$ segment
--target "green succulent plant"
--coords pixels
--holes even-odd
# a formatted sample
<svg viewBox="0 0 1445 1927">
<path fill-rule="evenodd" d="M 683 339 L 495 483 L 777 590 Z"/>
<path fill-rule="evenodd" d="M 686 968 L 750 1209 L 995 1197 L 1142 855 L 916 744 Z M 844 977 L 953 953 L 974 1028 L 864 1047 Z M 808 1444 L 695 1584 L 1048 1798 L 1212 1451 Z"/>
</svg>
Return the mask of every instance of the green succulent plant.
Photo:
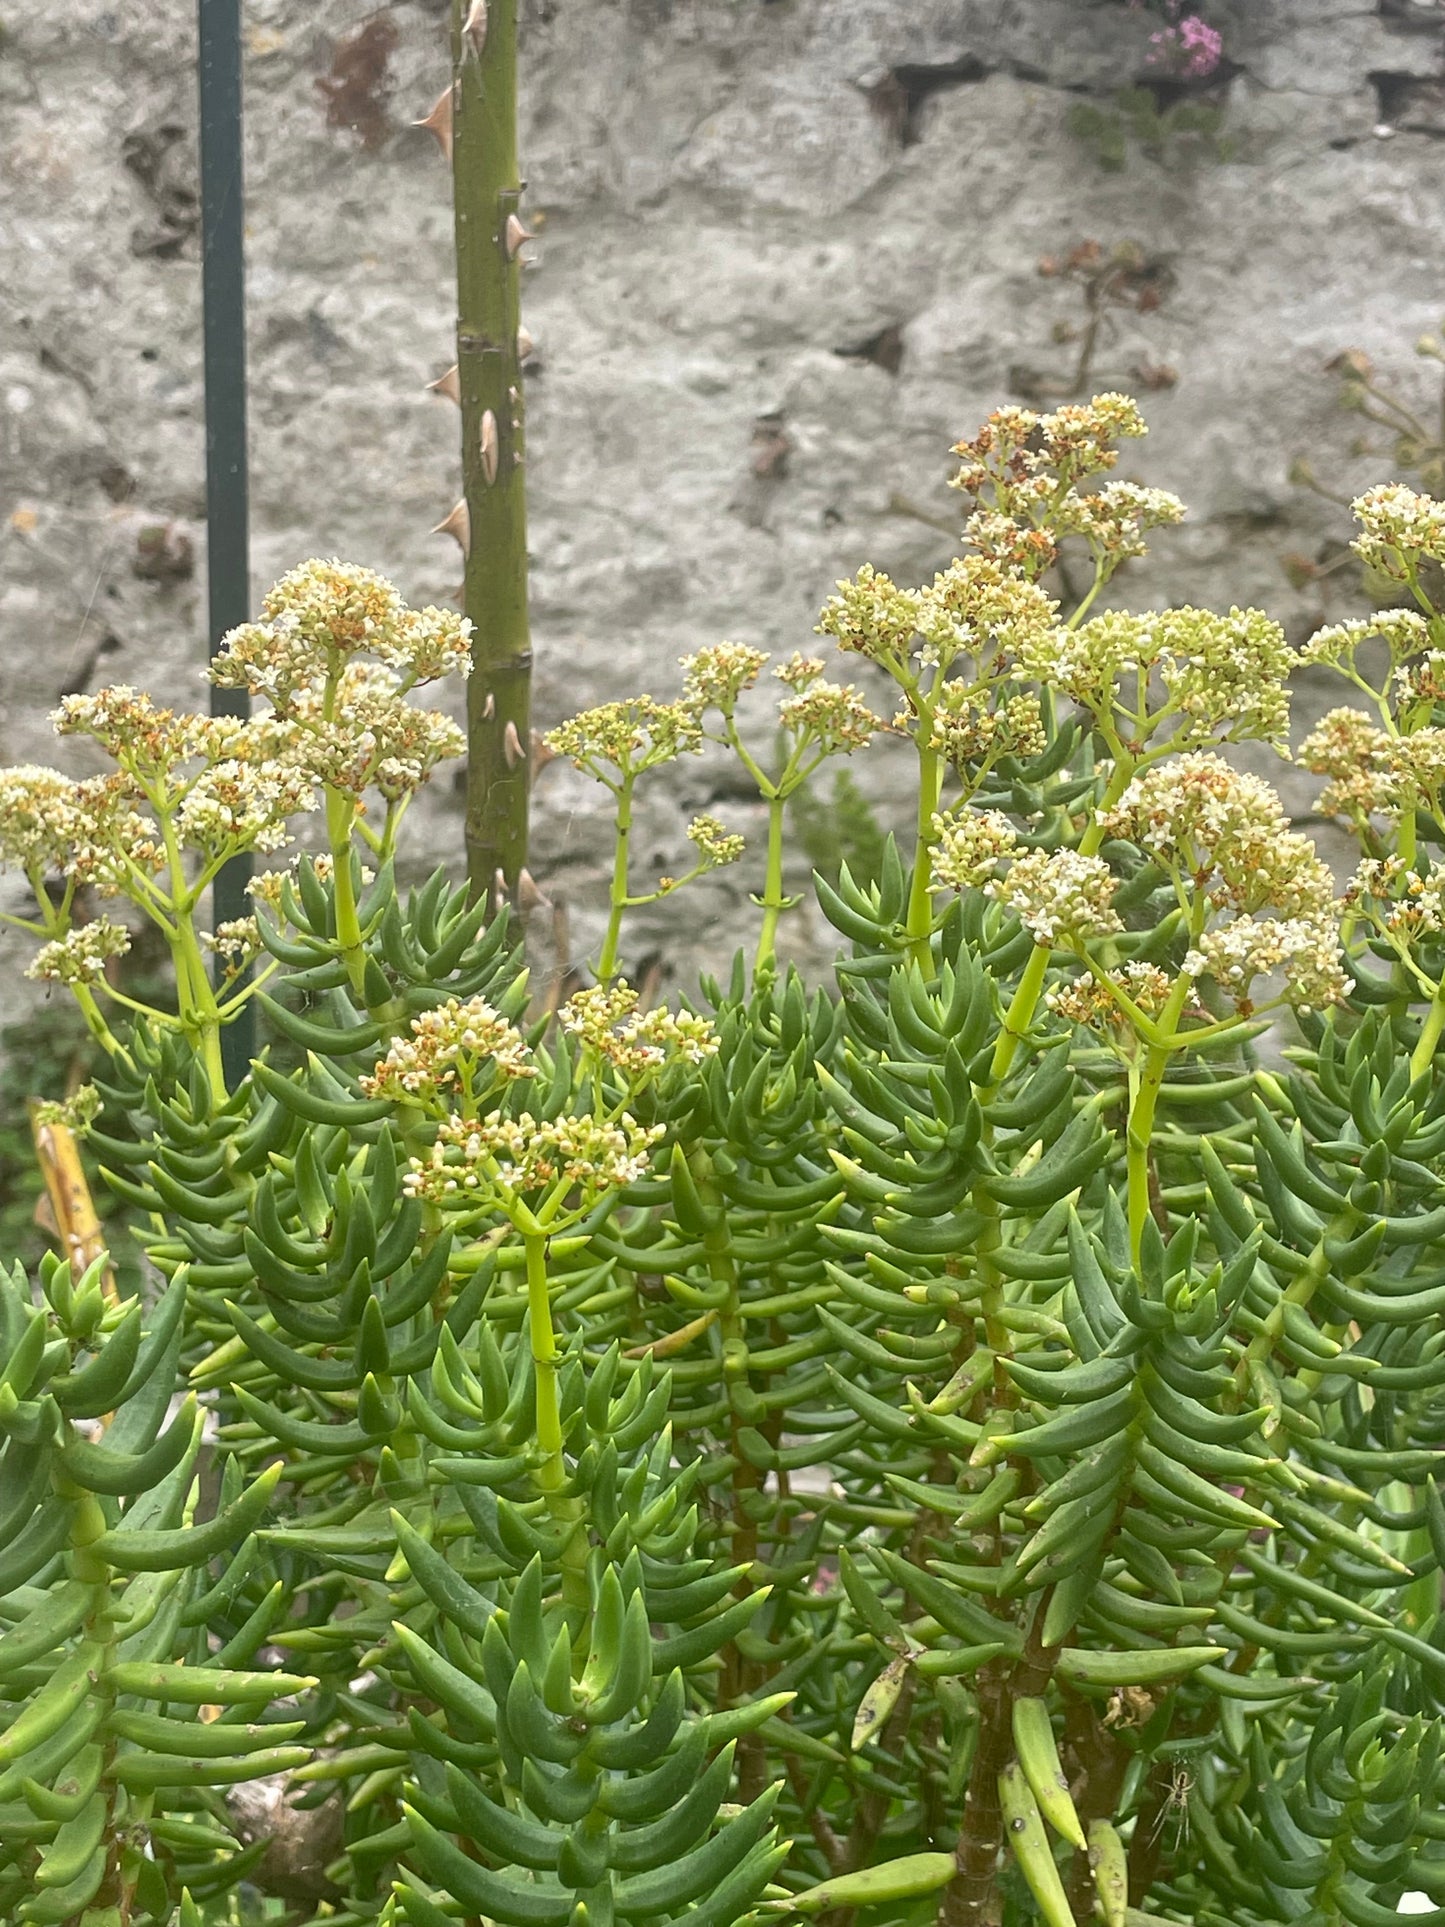
<svg viewBox="0 0 1445 1927">
<path fill-rule="evenodd" d="M 841 1927 L 1383 1926 L 1407 1892 L 1445 1908 L 1441 1451 L 1444 1447 L 1445 903 L 1433 854 L 1445 846 L 1445 624 L 1422 585 L 1445 543 L 1445 507 L 1397 488 L 1363 500 L 1361 546 L 1416 602 L 1310 644 L 1371 706 L 1328 716 L 1298 752 L 1363 850 L 1344 897 L 1266 785 L 1219 754 L 1231 742 L 1285 742 L 1293 651 L 1260 611 L 1127 613 L 1102 606 L 1120 567 L 1184 510 L 1171 495 L 1103 477 L 1143 423 L 1122 396 L 1045 414 L 1007 408 L 957 451 L 970 508 L 964 557 L 919 590 L 865 569 L 827 603 L 819 628 L 892 681 L 919 772 L 915 836 L 813 885 L 841 951 L 825 984 L 778 965 L 786 807 L 824 760 L 860 750 L 880 721 L 811 656 L 785 664 L 778 754 L 751 750 L 762 653 L 730 644 L 689 657 L 682 697 L 611 704 L 565 725 L 553 746 L 602 778 L 615 802 L 619 842 L 597 982 L 553 1010 L 532 1008 L 517 930 L 441 878 L 400 892 L 394 850 L 405 801 L 452 739 L 405 698 L 464 654 L 454 619 L 411 614 L 370 574 L 317 563 L 288 578 L 218 672 L 272 701 L 265 742 L 292 762 L 274 785 L 175 718 L 201 769 L 182 796 L 119 737 L 110 790 L 7 771 L 0 843 L 40 880 L 65 863 L 132 884 L 174 934 L 176 1010 L 119 1003 L 61 893 L 46 897 L 44 968 L 74 985 L 103 1060 L 89 1142 L 160 1283 L 121 1303 L 59 1258 L 0 1280 L 0 1915 L 22 1927 L 220 1927 L 255 1915 L 332 1927 L 751 1927 L 795 1916 Z M 638 887 L 627 837 L 636 785 L 709 738 L 737 753 L 767 813 L 759 945 L 677 1010 L 644 1010 L 622 975 L 629 909 L 682 886 Z M 198 877 L 308 798 L 324 809 L 330 851 L 258 882 L 254 990 L 196 984 Z M 296 1817 L 339 1814 L 320 1881 L 272 1879 L 266 1839 L 244 1841 L 224 1788 L 273 1773 Z M 215 1037 L 253 996 L 288 1053 L 224 1089 Z M 1092 585 L 1067 615 L 1046 586 L 1065 543 L 1093 562 Z M 703 819 L 695 872 L 741 857 L 733 836 Z M 219 839 L 209 799 L 234 780 L 247 807 Z M 1287 1011 L 1294 1043 L 1265 1063 L 1259 1039 Z"/>
</svg>

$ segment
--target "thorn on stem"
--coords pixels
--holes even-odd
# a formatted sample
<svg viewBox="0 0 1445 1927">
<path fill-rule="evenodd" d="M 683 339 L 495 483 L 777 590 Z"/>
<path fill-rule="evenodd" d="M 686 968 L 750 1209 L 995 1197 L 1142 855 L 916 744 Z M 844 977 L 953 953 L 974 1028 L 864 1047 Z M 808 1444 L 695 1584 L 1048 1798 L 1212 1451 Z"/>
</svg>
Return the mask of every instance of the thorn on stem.
<svg viewBox="0 0 1445 1927">
<path fill-rule="evenodd" d="M 499 461 L 498 429 L 495 414 L 489 409 L 483 414 L 480 426 L 480 450 L 482 467 L 488 486 L 496 483 Z"/>
<path fill-rule="evenodd" d="M 461 400 L 458 365 L 454 364 L 440 377 L 426 385 L 429 391 L 449 399 L 459 405 Z"/>
<path fill-rule="evenodd" d="M 425 128 L 432 133 L 447 160 L 451 160 L 453 141 L 453 93 L 450 84 L 438 97 L 428 114 L 411 125 Z"/>
<path fill-rule="evenodd" d="M 444 533 L 453 536 L 465 556 L 470 552 L 470 519 L 467 505 L 464 499 L 457 503 L 445 519 L 435 526 L 431 533 Z"/>
<path fill-rule="evenodd" d="M 516 258 L 524 244 L 536 237 L 526 227 L 515 212 L 508 215 L 504 231 L 504 245 L 509 260 Z"/>
<path fill-rule="evenodd" d="M 503 740 L 504 757 L 509 769 L 514 767 L 524 759 L 525 754 L 514 719 L 508 719 L 504 729 Z"/>
</svg>

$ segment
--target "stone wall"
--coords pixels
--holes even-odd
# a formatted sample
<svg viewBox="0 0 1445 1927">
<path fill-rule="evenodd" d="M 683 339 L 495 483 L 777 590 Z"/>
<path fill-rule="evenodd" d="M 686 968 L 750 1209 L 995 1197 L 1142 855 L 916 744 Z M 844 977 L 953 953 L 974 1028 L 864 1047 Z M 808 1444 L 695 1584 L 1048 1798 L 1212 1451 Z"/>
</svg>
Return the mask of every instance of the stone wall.
<svg viewBox="0 0 1445 1927">
<path fill-rule="evenodd" d="M 1130 142 L 1117 172 L 1070 124 L 1094 106 L 1111 132 L 1118 90 L 1146 76 L 1152 15 L 1106 0 L 523 0 L 523 149 L 537 243 L 523 293 L 536 348 L 528 385 L 538 721 L 644 686 L 669 692 L 683 650 L 724 635 L 786 652 L 803 645 L 831 581 L 866 559 L 915 580 L 950 559 L 959 500 L 944 489 L 950 443 L 1008 395 L 1067 387 L 1078 360 L 1084 284 L 1037 268 L 1087 238 L 1139 249 L 1100 330 L 1091 383 L 1142 389 L 1153 433 L 1122 471 L 1183 493 L 1193 513 L 1120 588 L 1137 601 L 1264 602 L 1299 634 L 1359 601 L 1350 567 L 1313 574 L 1349 533 L 1346 512 L 1288 479 L 1297 456 L 1346 495 L 1392 471 L 1390 438 L 1339 412 L 1328 359 L 1355 346 L 1436 420 L 1440 369 L 1412 351 L 1445 310 L 1445 12 L 1431 0 L 1199 0 L 1225 41 L 1215 129 Z M 95 8 L 22 8 L 0 3 L 0 708 L 7 760 L 62 760 L 44 720 L 60 692 L 121 679 L 197 704 L 203 644 L 203 502 L 191 0 L 98 0 Z M 456 496 L 456 418 L 425 386 L 452 359 L 448 179 L 430 136 L 409 126 L 443 84 L 445 0 L 399 0 L 378 17 L 345 0 L 246 0 L 255 584 L 317 551 L 378 565 L 415 601 L 445 597 L 459 574 L 447 537 L 429 533 Z M 536 792 L 535 871 L 569 915 L 577 955 L 596 940 L 605 831 L 583 779 L 553 764 Z M 730 872 L 640 924 L 636 943 L 684 980 L 743 929 L 745 882 Z M 688 814 L 702 807 L 749 827 L 726 772 L 698 761 L 652 791 L 637 846 L 641 867 L 678 868 Z M 443 780 L 422 811 L 419 859 L 459 856 L 460 795 Z M 0 945 L 0 981 L 15 998 L 10 940 Z"/>
</svg>

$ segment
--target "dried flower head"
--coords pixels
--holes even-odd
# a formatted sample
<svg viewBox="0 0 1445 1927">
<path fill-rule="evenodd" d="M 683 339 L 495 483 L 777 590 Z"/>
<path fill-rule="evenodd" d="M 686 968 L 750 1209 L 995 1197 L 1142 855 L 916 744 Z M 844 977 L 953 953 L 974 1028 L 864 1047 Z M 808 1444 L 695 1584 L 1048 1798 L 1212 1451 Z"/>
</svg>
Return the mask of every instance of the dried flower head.
<svg viewBox="0 0 1445 1927">
<path fill-rule="evenodd" d="M 1105 984 L 1090 975 L 1082 975 L 1047 992 L 1046 1005 L 1065 1020 L 1113 1037 L 1126 1032 L 1132 1036 L 1126 1011 Z M 1109 970 L 1108 977 L 1148 1017 L 1161 1013 L 1174 988 L 1174 980 L 1156 966 L 1135 959 Z"/>
<path fill-rule="evenodd" d="M 34 1121 L 41 1126 L 60 1126 L 82 1137 L 100 1114 L 103 1101 L 98 1088 L 92 1083 L 81 1083 L 66 1099 L 39 1101 L 34 1108 Z"/>
</svg>

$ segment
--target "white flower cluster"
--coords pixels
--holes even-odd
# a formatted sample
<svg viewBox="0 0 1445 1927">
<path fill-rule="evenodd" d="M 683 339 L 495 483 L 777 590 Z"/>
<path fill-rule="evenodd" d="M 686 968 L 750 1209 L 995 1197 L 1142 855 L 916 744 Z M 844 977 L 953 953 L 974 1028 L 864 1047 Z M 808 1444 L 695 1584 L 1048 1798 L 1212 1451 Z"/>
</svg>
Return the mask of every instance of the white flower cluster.
<svg viewBox="0 0 1445 1927">
<path fill-rule="evenodd" d="M 122 925 L 108 919 L 101 918 L 73 928 L 64 935 L 43 945 L 24 973 L 33 980 L 56 982 L 71 986 L 90 986 L 105 980 L 107 961 L 125 954 L 131 946 L 130 932 Z"/>
<path fill-rule="evenodd" d="M 1030 850 L 1016 856 L 1002 880 L 984 884 L 985 891 L 1013 911 L 1040 944 L 1054 945 L 1063 942 L 1076 946 L 1121 932 L 1124 926 L 1112 904 L 1117 882 L 1104 859 L 1067 848 L 1050 851 Z"/>
<path fill-rule="evenodd" d="M 1218 755 L 1197 751 L 1157 765 L 1133 779 L 1104 823 L 1108 834 L 1131 840 L 1177 877 L 1209 890 L 1214 907 L 1251 912 L 1268 906 L 1286 917 L 1327 917 L 1333 896 L 1330 874 L 1309 840 L 1290 829 L 1277 793 L 1258 777 L 1235 770 Z"/>
<path fill-rule="evenodd" d="M 1242 916 L 1204 934 L 1197 948 L 1186 955 L 1182 971 L 1193 978 L 1208 976 L 1243 1009 L 1249 1008 L 1253 985 L 1260 978 L 1282 972 L 1284 999 L 1303 1013 L 1325 1010 L 1339 1001 L 1352 988 L 1334 922 L 1319 916 L 1264 919 Z"/>
<path fill-rule="evenodd" d="M 1421 559 L 1445 563 L 1445 503 L 1397 482 L 1371 488 L 1351 505 L 1362 530 L 1352 546 L 1368 567 L 1398 580 L 1407 580 L 1417 572 Z"/>
<path fill-rule="evenodd" d="M 1051 514 L 1050 526 L 1061 537 L 1075 534 L 1083 538 L 1098 557 L 1109 565 L 1109 573 L 1125 560 L 1146 555 L 1145 533 L 1157 527 L 1175 525 L 1183 520 L 1187 511 L 1182 499 L 1167 491 L 1124 481 L 1114 481 L 1091 493 L 1069 492 Z"/>
</svg>

